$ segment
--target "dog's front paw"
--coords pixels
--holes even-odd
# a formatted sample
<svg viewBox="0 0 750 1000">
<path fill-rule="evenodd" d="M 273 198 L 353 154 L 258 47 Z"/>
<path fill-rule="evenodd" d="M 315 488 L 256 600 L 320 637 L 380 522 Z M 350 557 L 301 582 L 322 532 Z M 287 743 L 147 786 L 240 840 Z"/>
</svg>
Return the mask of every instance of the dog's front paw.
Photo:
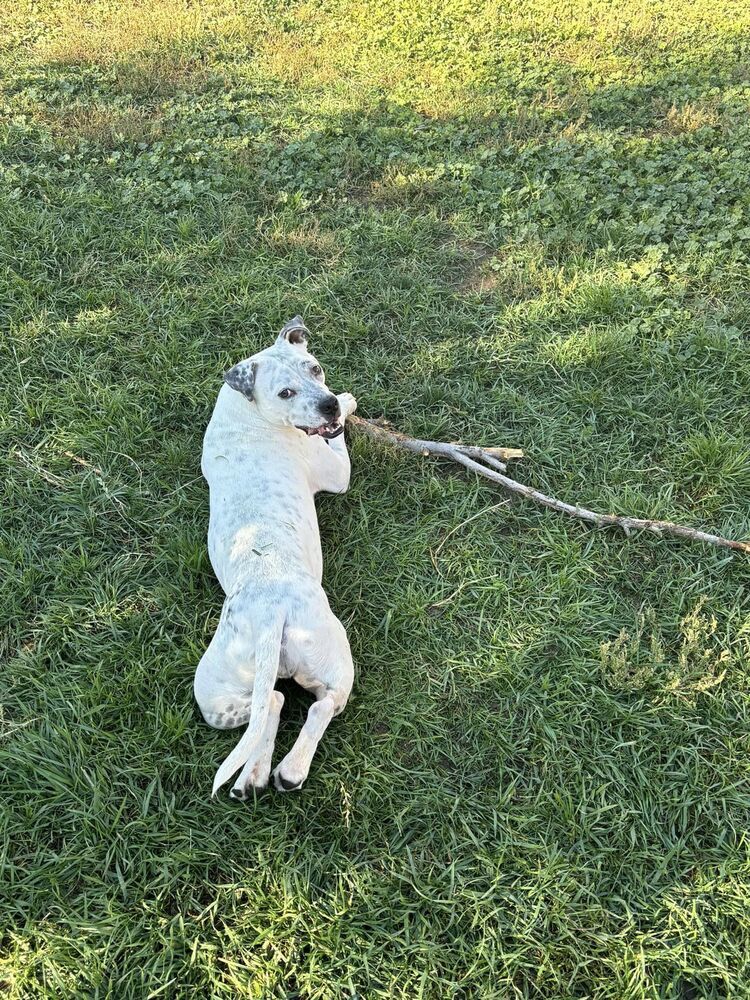
<svg viewBox="0 0 750 1000">
<path fill-rule="evenodd" d="M 337 397 L 340 407 L 342 416 L 344 419 L 355 413 L 357 406 L 357 402 L 355 398 L 351 393 L 346 392 L 338 395 Z"/>
</svg>

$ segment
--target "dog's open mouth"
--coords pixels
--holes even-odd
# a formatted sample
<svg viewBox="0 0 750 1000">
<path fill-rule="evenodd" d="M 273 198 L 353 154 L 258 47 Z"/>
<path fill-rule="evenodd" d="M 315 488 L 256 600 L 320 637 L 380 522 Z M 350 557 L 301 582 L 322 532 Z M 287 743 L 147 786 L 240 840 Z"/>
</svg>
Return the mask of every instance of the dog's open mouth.
<svg viewBox="0 0 750 1000">
<path fill-rule="evenodd" d="M 329 423 L 321 425 L 317 427 L 298 427 L 297 429 L 303 431 L 309 436 L 313 436 L 317 435 L 322 437 L 327 440 L 334 438 L 344 432 L 344 425 L 338 417 L 337 419 Z"/>
</svg>

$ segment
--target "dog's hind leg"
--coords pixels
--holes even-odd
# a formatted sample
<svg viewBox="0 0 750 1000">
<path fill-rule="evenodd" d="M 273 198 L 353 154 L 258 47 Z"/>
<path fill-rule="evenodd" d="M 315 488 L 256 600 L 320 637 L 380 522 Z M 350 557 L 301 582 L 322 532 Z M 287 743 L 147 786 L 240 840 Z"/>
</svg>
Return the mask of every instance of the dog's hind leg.
<svg viewBox="0 0 750 1000">
<path fill-rule="evenodd" d="M 349 643 L 343 625 L 331 612 L 326 602 L 325 608 L 319 605 L 311 617 L 322 623 L 315 628 L 303 627 L 298 624 L 287 631 L 287 653 L 298 666 L 293 675 L 298 683 L 315 694 L 316 700 L 310 707 L 305 723 L 292 749 L 274 770 L 274 784 L 278 791 L 290 791 L 300 788 L 308 775 L 315 752 L 331 720 L 345 708 L 352 686 L 354 671 Z"/>
<path fill-rule="evenodd" d="M 337 692 L 329 692 L 311 705 L 306 721 L 292 749 L 274 771 L 274 784 L 278 791 L 290 791 L 299 789 L 308 775 L 314 754 L 321 739 L 330 722 L 336 713 Z"/>
<path fill-rule="evenodd" d="M 270 775 L 273 751 L 280 718 L 280 714 L 284 703 L 284 695 L 278 691 L 273 691 L 271 698 L 269 713 L 261 742 L 240 773 L 229 793 L 231 798 L 242 801 L 249 797 L 250 788 L 261 789 L 267 786 Z"/>
</svg>

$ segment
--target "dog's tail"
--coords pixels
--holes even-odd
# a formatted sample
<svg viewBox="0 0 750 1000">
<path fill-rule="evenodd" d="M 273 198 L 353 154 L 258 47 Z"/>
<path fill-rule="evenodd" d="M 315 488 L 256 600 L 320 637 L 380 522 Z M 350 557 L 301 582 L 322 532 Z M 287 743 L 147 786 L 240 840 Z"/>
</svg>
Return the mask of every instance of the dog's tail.
<svg viewBox="0 0 750 1000">
<path fill-rule="evenodd" d="M 272 624 L 267 624 L 260 630 L 255 647 L 255 674 L 252 694 L 251 709 L 248 725 L 238 744 L 220 766 L 214 779 L 212 791 L 214 797 L 219 788 L 238 770 L 247 762 L 261 738 L 265 728 L 270 708 L 271 697 L 277 678 L 284 621 L 284 615 L 277 612 Z"/>
</svg>

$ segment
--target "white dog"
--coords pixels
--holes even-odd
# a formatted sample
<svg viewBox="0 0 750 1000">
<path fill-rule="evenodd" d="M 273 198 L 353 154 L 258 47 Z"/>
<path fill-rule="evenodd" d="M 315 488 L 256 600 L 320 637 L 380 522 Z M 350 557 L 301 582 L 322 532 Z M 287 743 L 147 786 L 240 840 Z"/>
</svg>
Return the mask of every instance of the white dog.
<svg viewBox="0 0 750 1000">
<path fill-rule="evenodd" d="M 267 786 L 283 695 L 273 689 L 278 677 L 293 678 L 316 696 L 294 747 L 274 770 L 274 785 L 283 792 L 299 788 L 307 777 L 315 750 L 331 719 L 345 708 L 353 682 L 353 664 L 345 628 L 332 612 L 322 585 L 322 552 L 313 495 L 321 490 L 340 494 L 349 488 L 350 462 L 343 434 L 345 418 L 357 409 L 352 394 L 333 395 L 326 385 L 323 371 L 306 346 L 308 331 L 299 315 L 285 325 L 274 344 L 228 371 L 204 439 L 202 470 L 210 489 L 209 555 L 226 597 L 217 630 L 196 670 L 194 694 L 207 724 L 222 730 L 248 724 L 245 733 L 216 773 L 212 794 L 242 767 L 229 795 L 244 800 L 250 789 Z"/>
</svg>

